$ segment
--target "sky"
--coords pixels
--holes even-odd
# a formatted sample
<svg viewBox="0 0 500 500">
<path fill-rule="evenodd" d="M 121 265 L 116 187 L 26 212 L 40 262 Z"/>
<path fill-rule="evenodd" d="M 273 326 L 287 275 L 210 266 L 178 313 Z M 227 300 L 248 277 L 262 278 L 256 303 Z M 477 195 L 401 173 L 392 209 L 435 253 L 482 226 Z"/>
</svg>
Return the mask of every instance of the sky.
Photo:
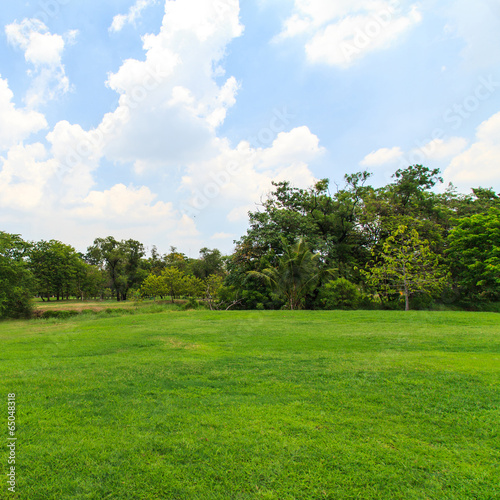
<svg viewBox="0 0 500 500">
<path fill-rule="evenodd" d="M 194 258 L 201 247 L 218 248 L 228 254 L 248 227 L 248 211 L 255 211 L 272 190 L 272 182 L 286 180 L 305 189 L 324 177 L 330 179 L 332 189 L 343 186 L 344 174 L 369 170 L 373 186 L 387 185 L 396 169 L 418 164 L 441 169 L 445 181 L 464 193 L 480 186 L 500 191 L 500 2 L 493 0 L 245 0 L 32 0 L 16 2 L 0 1 L 0 230 L 21 235 L 28 241 L 58 239 L 82 252 L 98 237 L 133 238 L 166 254 L 172 245 Z"/>
</svg>

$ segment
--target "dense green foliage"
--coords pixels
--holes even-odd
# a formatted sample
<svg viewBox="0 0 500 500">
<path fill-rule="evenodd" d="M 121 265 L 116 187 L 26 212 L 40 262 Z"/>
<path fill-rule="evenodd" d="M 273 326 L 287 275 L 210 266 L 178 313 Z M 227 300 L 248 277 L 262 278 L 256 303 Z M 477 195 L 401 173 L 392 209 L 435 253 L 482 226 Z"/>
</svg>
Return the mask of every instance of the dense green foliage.
<svg viewBox="0 0 500 500">
<path fill-rule="evenodd" d="M 332 308 L 336 298 L 327 299 L 324 291 L 329 279 L 343 279 L 352 284 L 352 303 L 346 303 L 347 294 L 338 303 L 338 308 L 373 307 L 395 308 L 454 307 L 478 308 L 499 300 L 499 221 L 500 199 L 491 189 L 473 188 L 471 195 L 458 195 L 452 185 L 442 193 L 436 193 L 434 189 L 442 180 L 437 169 L 431 170 L 420 165 L 413 165 L 394 174 L 392 183 L 377 189 L 368 185 L 370 174 L 363 172 L 345 176 L 345 186 L 330 194 L 328 180 L 322 180 L 309 189 L 298 189 L 285 182 L 276 183 L 274 192 L 263 204 L 259 211 L 250 213 L 250 226 L 246 234 L 237 242 L 237 246 L 227 265 L 229 275 L 226 282 L 241 300 L 241 307 L 254 308 L 260 304 L 265 308 L 287 307 L 285 301 L 278 305 L 272 288 L 252 278 L 270 267 L 277 269 L 279 261 L 285 250 L 284 236 L 290 244 L 302 238 L 306 240 L 312 252 L 318 256 L 320 270 L 334 269 L 333 277 L 323 277 L 317 287 L 305 296 L 306 308 Z M 469 230 L 469 225 L 474 228 L 474 237 Z M 403 237 L 402 227 L 409 238 Z"/>
<path fill-rule="evenodd" d="M 16 493 L 2 497 L 24 500 L 276 499 L 321 499 L 490 500 L 498 497 L 500 380 L 498 316 L 493 314 L 407 312 L 237 311 L 226 313 L 196 311 L 79 318 L 0 323 L 3 362 L 0 366 L 0 393 L 16 393 L 18 453 Z"/>
<path fill-rule="evenodd" d="M 132 239 L 119 241 L 113 237 L 97 238 L 84 255 L 60 241 L 23 242 L 19 236 L 3 233 L 0 251 L 0 317 L 29 316 L 29 299 L 34 293 L 43 300 L 77 298 L 81 300 L 115 297 L 117 301 L 147 297 L 201 299 L 212 309 L 287 309 L 376 308 L 399 309 L 445 308 L 488 309 L 500 300 L 500 198 L 492 189 L 474 188 L 469 195 L 458 194 L 451 184 L 444 192 L 438 193 L 436 188 L 442 181 L 439 170 L 416 165 L 395 172 L 392 182 L 377 189 L 369 185 L 370 173 L 361 172 L 345 176 L 345 185 L 331 192 L 329 180 L 324 179 L 307 189 L 295 188 L 287 182 L 280 182 L 258 210 L 250 213 L 247 233 L 240 238 L 232 255 L 223 257 L 218 249 L 202 248 L 198 259 L 191 259 L 171 246 L 169 254 L 161 255 L 154 246 L 147 258 L 144 244 Z"/>
<path fill-rule="evenodd" d="M 30 272 L 26 261 L 27 245 L 18 235 L 11 235 L 0 231 L 0 317 L 11 317 L 16 318 L 27 317 L 31 314 L 32 306 L 32 298 L 35 283 L 33 276 Z"/>
<path fill-rule="evenodd" d="M 490 208 L 487 212 L 474 215 L 457 220 L 457 225 L 450 233 L 448 239 L 449 243 L 448 256 L 458 284 L 470 300 L 500 300 L 500 208 Z"/>
<path fill-rule="evenodd" d="M 401 225 L 385 240 L 381 252 L 372 252 L 376 261 L 369 266 L 368 271 L 361 271 L 367 278 L 367 285 L 377 291 L 381 299 L 390 300 L 391 296 L 403 296 L 405 300 L 405 309 L 409 310 L 410 297 L 420 293 L 431 295 L 442 291 L 446 283 L 446 278 L 440 273 L 438 256 L 430 249 L 428 240 L 422 241 L 416 229 L 409 230 L 407 226 Z"/>
</svg>

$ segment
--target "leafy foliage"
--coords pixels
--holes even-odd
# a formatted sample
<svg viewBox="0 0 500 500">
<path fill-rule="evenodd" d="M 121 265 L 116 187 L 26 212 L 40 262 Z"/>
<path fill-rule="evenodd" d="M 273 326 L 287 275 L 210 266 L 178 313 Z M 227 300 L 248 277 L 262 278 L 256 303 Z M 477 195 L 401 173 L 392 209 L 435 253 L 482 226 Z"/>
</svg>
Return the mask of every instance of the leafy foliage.
<svg viewBox="0 0 500 500">
<path fill-rule="evenodd" d="M 329 281 L 321 287 L 318 299 L 319 304 L 322 309 L 357 309 L 362 300 L 362 294 L 358 286 L 344 278 L 337 278 L 339 279 Z"/>
<path fill-rule="evenodd" d="M 500 208 L 491 208 L 485 213 L 477 214 L 457 220 L 457 225 L 451 232 L 448 238 L 449 244 L 449 249 L 447 253 L 451 267 L 454 271 L 457 282 L 463 293 L 467 294 L 470 300 L 500 300 Z"/>
<path fill-rule="evenodd" d="M 383 297 L 387 300 L 398 294 L 405 299 L 405 310 L 410 310 L 410 297 L 417 293 L 432 294 L 442 290 L 446 282 L 446 277 L 442 274 L 439 264 L 439 257 L 430 250 L 428 241 L 420 239 L 418 232 L 414 229 L 409 230 L 407 226 L 399 226 L 386 240 L 383 245 L 383 251 L 379 254 L 373 253 L 375 260 L 372 265 L 368 266 L 368 271 L 361 271 L 367 277 L 367 284 L 372 287 Z"/>
<path fill-rule="evenodd" d="M 32 299 L 35 287 L 35 280 L 25 260 L 29 245 L 20 238 L 20 236 L 6 233 L 0 231 L 0 318 L 17 318 L 30 317 L 32 310 Z"/>
<path fill-rule="evenodd" d="M 261 272 L 257 271 L 250 271 L 251 275 L 262 279 L 270 285 L 279 295 L 285 299 L 287 308 L 292 309 L 301 309 L 304 305 L 305 296 L 314 289 L 322 274 L 319 269 L 319 254 L 313 254 L 304 240 L 302 238 L 292 245 L 288 245 L 285 239 L 283 242 L 283 255 L 279 258 L 277 268 L 270 267 L 265 269 Z"/>
</svg>

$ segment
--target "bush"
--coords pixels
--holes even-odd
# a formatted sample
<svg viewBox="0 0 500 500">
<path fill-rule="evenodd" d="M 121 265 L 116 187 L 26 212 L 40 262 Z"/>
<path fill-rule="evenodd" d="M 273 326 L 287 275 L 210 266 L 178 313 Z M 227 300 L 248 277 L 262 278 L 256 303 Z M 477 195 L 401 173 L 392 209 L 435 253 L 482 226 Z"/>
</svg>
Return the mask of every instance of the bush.
<svg viewBox="0 0 500 500">
<path fill-rule="evenodd" d="M 338 278 L 338 279 L 330 281 L 324 285 L 321 289 L 317 299 L 320 307 L 324 309 L 354 309 L 358 308 L 362 300 L 362 293 L 356 285 L 344 278 Z"/>
<path fill-rule="evenodd" d="M 49 311 L 44 311 L 42 315 L 42 318 L 47 319 L 53 318 L 54 319 L 67 319 L 71 317 L 77 316 L 80 314 L 78 311 L 62 310 L 47 310 Z"/>
<path fill-rule="evenodd" d="M 198 302 L 198 301 L 193 298 L 190 298 L 182 307 L 183 310 L 198 309 L 203 306 Z"/>
</svg>

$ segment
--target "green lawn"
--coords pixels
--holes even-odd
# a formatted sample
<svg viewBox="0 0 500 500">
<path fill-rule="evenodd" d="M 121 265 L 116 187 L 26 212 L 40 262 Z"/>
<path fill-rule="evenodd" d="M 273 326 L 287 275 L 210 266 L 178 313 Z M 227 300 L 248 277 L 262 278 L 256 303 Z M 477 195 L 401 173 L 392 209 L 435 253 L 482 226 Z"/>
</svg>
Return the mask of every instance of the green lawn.
<svg viewBox="0 0 500 500">
<path fill-rule="evenodd" d="M 486 313 L 368 312 L 172 312 L 117 317 L 83 316 L 64 321 L 0 322 L 2 408 L 7 422 L 7 395 L 15 392 L 17 404 L 16 493 L 8 492 L 4 474 L 0 497 L 31 500 L 100 499 L 451 499 L 500 499 L 500 316 Z M 7 471 L 7 452 L 4 446 L 2 466 Z M 1 427 L 6 442 L 7 424 Z"/>
</svg>

